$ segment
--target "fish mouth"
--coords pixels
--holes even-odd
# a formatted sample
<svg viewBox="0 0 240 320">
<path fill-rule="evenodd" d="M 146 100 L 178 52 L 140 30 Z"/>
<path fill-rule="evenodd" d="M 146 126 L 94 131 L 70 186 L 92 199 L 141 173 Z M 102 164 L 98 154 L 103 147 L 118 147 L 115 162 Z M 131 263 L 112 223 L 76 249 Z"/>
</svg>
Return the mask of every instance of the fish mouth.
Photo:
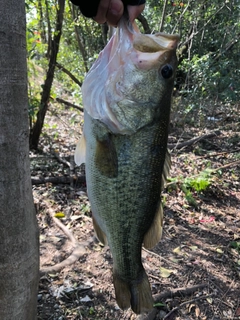
<svg viewBox="0 0 240 320">
<path fill-rule="evenodd" d="M 175 34 L 156 33 L 158 34 L 150 35 L 140 34 L 136 34 L 133 41 L 133 46 L 135 50 L 146 53 L 151 53 L 168 50 L 176 50 L 180 37 L 176 34 Z"/>
<path fill-rule="evenodd" d="M 158 42 L 159 46 L 160 46 L 164 49 L 170 49 L 175 50 L 177 48 L 180 38 L 181 37 L 177 34 L 172 34 L 159 33 L 155 34 L 155 41 Z"/>
</svg>

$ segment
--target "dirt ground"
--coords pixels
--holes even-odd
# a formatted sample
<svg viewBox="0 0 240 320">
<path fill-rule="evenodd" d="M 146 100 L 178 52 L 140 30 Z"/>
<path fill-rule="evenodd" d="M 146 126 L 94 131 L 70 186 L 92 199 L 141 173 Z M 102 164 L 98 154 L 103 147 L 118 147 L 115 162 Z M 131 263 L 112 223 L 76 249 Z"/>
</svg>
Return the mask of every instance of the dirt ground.
<svg viewBox="0 0 240 320">
<path fill-rule="evenodd" d="M 74 167 L 73 156 L 75 145 L 81 133 L 81 114 L 72 110 L 67 110 L 60 106 L 50 106 L 40 145 L 41 151 L 30 153 L 33 182 L 33 192 L 40 232 L 40 252 L 41 274 L 38 299 L 38 320 L 112 319 L 138 320 L 209 319 L 213 320 L 240 319 L 240 133 L 239 105 L 221 115 L 220 119 L 205 119 L 204 130 L 187 123 L 177 126 L 172 126 L 169 138 L 172 160 L 171 176 L 162 195 L 164 206 L 164 228 L 162 240 L 151 250 L 142 250 L 143 263 L 149 278 L 155 303 L 154 309 L 148 314 L 137 316 L 131 310 L 123 311 L 117 306 L 112 281 L 112 258 L 108 247 L 104 247 L 95 239 L 91 218 L 91 208 L 88 200 L 83 167 Z M 201 137 L 214 131 L 214 134 L 201 139 L 180 148 L 178 143 L 184 143 L 196 137 Z"/>
</svg>

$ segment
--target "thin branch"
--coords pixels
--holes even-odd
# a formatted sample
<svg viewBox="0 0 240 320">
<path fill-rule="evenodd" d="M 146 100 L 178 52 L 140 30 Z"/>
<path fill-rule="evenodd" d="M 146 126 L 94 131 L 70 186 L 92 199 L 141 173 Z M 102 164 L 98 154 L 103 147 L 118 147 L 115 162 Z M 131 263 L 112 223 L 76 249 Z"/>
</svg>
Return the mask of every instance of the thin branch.
<svg viewBox="0 0 240 320">
<path fill-rule="evenodd" d="M 172 144 L 168 144 L 168 148 L 171 149 L 180 149 L 186 146 L 189 146 L 204 139 L 210 138 L 221 135 L 221 131 L 217 130 L 216 131 L 208 133 L 198 137 L 196 137 L 187 141 L 180 143 Z"/>
<path fill-rule="evenodd" d="M 177 27 L 180 29 L 182 28 L 179 28 L 180 22 L 182 19 L 184 15 L 188 9 L 190 5 L 191 1 L 192 0 L 189 0 L 187 4 L 184 6 L 184 10 L 182 11 L 180 16 L 172 31 L 172 33 L 173 33 L 177 32 L 175 31 Z"/>
<path fill-rule="evenodd" d="M 56 101 L 65 105 L 68 107 L 71 107 L 77 109 L 82 112 L 85 110 L 81 107 L 67 101 L 61 98 L 58 98 L 57 96 Z"/>
<path fill-rule="evenodd" d="M 141 13 L 137 18 L 138 21 L 142 24 L 144 31 L 144 33 L 149 34 L 151 33 L 151 30 L 147 20 Z"/>
<path fill-rule="evenodd" d="M 84 184 L 86 183 L 86 179 L 84 175 L 80 175 L 82 176 L 74 177 L 65 176 L 51 177 L 44 177 L 46 178 L 40 177 L 31 177 L 32 186 L 33 185 L 37 185 L 50 183 L 55 184 L 71 184 L 74 180 L 76 184 Z"/>
<path fill-rule="evenodd" d="M 162 15 L 159 27 L 159 32 L 163 32 L 164 21 L 165 19 L 166 13 L 166 9 L 168 1 L 169 0 L 165 0 L 164 2 Z"/>
<path fill-rule="evenodd" d="M 70 162 L 65 159 L 61 157 L 60 157 L 58 153 L 52 150 L 51 149 L 51 153 L 58 161 L 59 162 L 65 164 L 66 166 L 70 168 Z"/>
<path fill-rule="evenodd" d="M 220 7 L 217 11 L 213 13 L 200 29 L 197 31 L 192 33 L 188 39 L 184 40 L 186 41 L 182 43 L 181 46 L 187 45 L 187 43 L 189 43 L 192 39 L 195 36 L 203 30 L 205 29 L 205 28 L 216 15 L 225 7 L 225 3 L 224 5 Z"/>
<path fill-rule="evenodd" d="M 159 294 L 154 295 L 153 298 L 155 303 L 168 299 L 168 298 L 179 297 L 187 296 L 192 294 L 196 291 L 200 289 L 202 289 L 208 286 L 208 284 L 206 283 L 202 283 L 204 284 L 201 284 L 189 287 L 184 287 L 166 291 Z M 158 309 L 156 308 L 152 309 L 147 315 L 139 315 L 137 318 L 137 320 L 154 320 L 158 312 Z"/>
<path fill-rule="evenodd" d="M 189 287 L 184 287 L 178 288 L 171 290 L 166 291 L 159 294 L 154 295 L 153 297 L 155 302 L 161 301 L 168 298 L 179 297 L 187 296 L 190 295 L 196 291 L 200 289 L 202 289 L 208 286 L 207 282 L 193 286 Z"/>
<path fill-rule="evenodd" d="M 221 170 L 226 168 L 235 166 L 239 164 L 240 164 L 240 160 L 237 160 L 226 164 L 214 169 L 212 169 L 212 172 L 217 172 L 215 171 Z"/>
<path fill-rule="evenodd" d="M 81 87 L 82 86 L 82 82 L 81 82 L 68 70 L 63 66 L 60 63 L 56 62 L 55 65 L 62 71 L 66 74 L 77 84 Z"/>
<path fill-rule="evenodd" d="M 193 299 L 186 301 L 182 303 L 178 306 L 174 307 L 163 319 L 163 320 L 167 320 L 170 316 L 170 315 L 178 310 L 184 306 L 188 304 L 190 304 L 199 300 L 206 299 L 213 296 L 212 295 L 212 294 L 209 295 L 197 297 Z"/>
<path fill-rule="evenodd" d="M 74 25 L 75 34 L 76 38 L 79 48 L 80 51 L 83 59 L 83 63 L 85 68 L 86 73 L 88 72 L 87 55 L 87 54 L 84 43 L 83 42 L 79 33 L 79 27 L 78 29 L 76 22 Z M 70 4 L 71 13 L 72 15 L 73 21 L 76 21 L 77 19 L 75 9 L 76 11 L 76 6 L 72 4 Z"/>
</svg>

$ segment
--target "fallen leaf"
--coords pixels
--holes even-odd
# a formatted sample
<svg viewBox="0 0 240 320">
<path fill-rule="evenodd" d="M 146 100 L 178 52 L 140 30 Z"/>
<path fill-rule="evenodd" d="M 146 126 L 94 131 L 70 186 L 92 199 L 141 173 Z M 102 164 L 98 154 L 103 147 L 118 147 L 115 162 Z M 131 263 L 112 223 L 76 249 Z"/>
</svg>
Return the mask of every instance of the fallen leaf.
<svg viewBox="0 0 240 320">
<path fill-rule="evenodd" d="M 207 300 L 209 304 L 212 304 L 213 300 L 211 297 L 209 297 L 205 299 Z"/>
<path fill-rule="evenodd" d="M 52 278 L 56 278 L 60 275 L 56 274 L 49 274 L 51 273 L 47 274 Z"/>
<path fill-rule="evenodd" d="M 88 302 L 93 301 L 91 299 L 87 294 L 85 297 L 80 299 L 81 302 Z"/>
<path fill-rule="evenodd" d="M 240 307 L 238 307 L 235 314 L 236 316 L 240 316 Z"/>
<path fill-rule="evenodd" d="M 73 220 L 74 221 L 79 219 L 83 217 L 79 215 L 73 215 L 72 217 L 71 215 L 71 220 Z"/>
<path fill-rule="evenodd" d="M 195 311 L 196 316 L 199 317 L 201 312 L 198 306 L 196 306 Z"/>
<path fill-rule="evenodd" d="M 173 248 L 173 252 L 177 254 L 182 254 L 181 249 L 180 247 L 176 247 L 174 250 Z"/>
<path fill-rule="evenodd" d="M 190 249 L 193 251 L 195 251 L 199 248 L 196 246 L 190 246 Z"/>
<path fill-rule="evenodd" d="M 56 213 L 55 213 L 54 217 L 58 218 L 59 219 L 66 217 L 64 216 L 66 215 L 62 212 L 58 212 Z"/>
<path fill-rule="evenodd" d="M 157 307 L 166 307 L 166 304 L 159 302 L 156 303 L 152 306 Z"/>
<path fill-rule="evenodd" d="M 239 234 L 235 234 L 234 232 L 233 239 L 235 240 L 239 239 Z"/>
<path fill-rule="evenodd" d="M 166 278 L 168 278 L 171 274 L 172 273 L 176 272 L 174 270 L 170 270 L 163 267 L 160 267 L 160 273 L 161 277 Z"/>
<path fill-rule="evenodd" d="M 194 308 L 197 306 L 195 304 L 190 304 L 188 308 L 188 312 L 190 313 L 193 307 Z"/>
</svg>

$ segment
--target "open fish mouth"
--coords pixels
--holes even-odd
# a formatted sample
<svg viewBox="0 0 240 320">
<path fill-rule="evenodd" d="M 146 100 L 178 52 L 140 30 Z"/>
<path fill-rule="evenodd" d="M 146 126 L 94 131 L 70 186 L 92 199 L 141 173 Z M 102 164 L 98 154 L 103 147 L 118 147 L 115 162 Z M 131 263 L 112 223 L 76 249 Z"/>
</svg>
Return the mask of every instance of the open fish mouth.
<svg viewBox="0 0 240 320">
<path fill-rule="evenodd" d="M 138 51 L 151 53 L 152 52 L 157 52 L 163 50 L 175 50 L 177 47 L 179 40 L 179 35 L 175 34 L 158 33 L 153 35 L 149 34 L 146 34 L 136 33 L 134 38 L 133 41 L 133 45 L 134 49 L 138 50 Z"/>
<path fill-rule="evenodd" d="M 171 35 L 163 33 L 151 34 L 142 34 L 135 23 L 131 24 L 124 15 L 120 21 L 115 33 L 99 56 L 99 57 L 85 78 L 82 88 L 84 109 L 92 118 L 97 119 L 104 123 L 113 133 L 130 134 L 136 130 L 136 128 L 130 128 L 128 124 L 126 125 L 119 119 L 118 114 L 119 107 L 127 98 L 133 107 L 135 102 L 144 104 L 150 106 L 148 98 L 133 92 L 141 91 L 139 83 L 140 76 L 144 80 L 146 72 L 158 72 L 164 64 L 171 65 L 175 58 L 175 54 L 179 39 L 179 35 Z M 156 101 L 159 97 L 149 92 L 149 96 Z M 174 65 L 171 69 L 176 69 Z M 160 70 L 158 74 L 162 74 Z M 147 90 L 151 90 L 150 86 Z"/>
</svg>

